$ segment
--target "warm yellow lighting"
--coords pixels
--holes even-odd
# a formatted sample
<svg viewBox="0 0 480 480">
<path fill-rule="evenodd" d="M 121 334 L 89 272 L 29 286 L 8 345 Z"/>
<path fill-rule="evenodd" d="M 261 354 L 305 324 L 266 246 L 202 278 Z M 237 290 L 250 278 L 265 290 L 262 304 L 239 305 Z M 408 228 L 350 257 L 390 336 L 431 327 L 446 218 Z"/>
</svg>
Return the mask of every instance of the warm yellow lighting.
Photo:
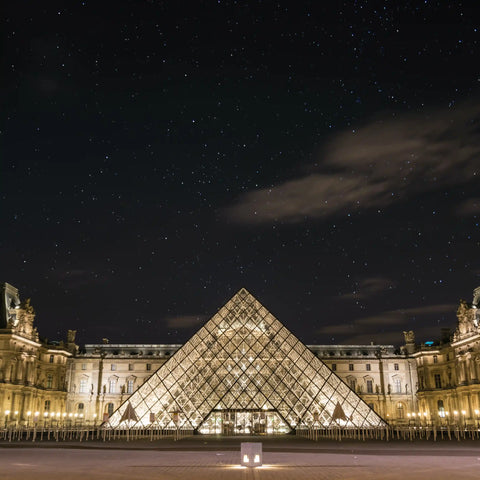
<svg viewBox="0 0 480 480">
<path fill-rule="evenodd" d="M 248 455 L 244 455 L 243 457 L 243 461 L 244 463 L 248 463 L 249 461 Z"/>
<path fill-rule="evenodd" d="M 427 416 L 427 412 L 425 412 L 422 414 L 426 417 Z"/>
<path fill-rule="evenodd" d="M 39 412 L 37 410 L 35 413 L 35 416 L 39 417 L 37 416 L 39 416 Z"/>
<path fill-rule="evenodd" d="M 454 410 L 453 414 L 456 416 L 457 414 L 458 416 L 458 411 Z"/>
<path fill-rule="evenodd" d="M 475 414 L 478 415 L 480 414 L 480 411 L 479 410 L 475 410 Z"/>
<path fill-rule="evenodd" d="M 44 412 L 44 417 L 48 417 L 48 412 Z"/>
<path fill-rule="evenodd" d="M 69 413 L 68 416 L 71 417 L 74 415 L 71 413 Z"/>
<path fill-rule="evenodd" d="M 28 418 L 30 415 L 31 417 L 31 413 L 33 412 L 29 411 L 27 413 Z"/>
<path fill-rule="evenodd" d="M 78 417 L 78 413 L 76 413 L 75 412 L 74 417 Z"/>
<path fill-rule="evenodd" d="M 58 418 L 60 416 L 60 412 L 57 412 L 56 415 Z"/>
<path fill-rule="evenodd" d="M 95 419 L 97 416 L 96 412 L 93 416 Z"/>
<path fill-rule="evenodd" d="M 258 463 L 260 462 L 260 458 L 258 454 L 256 455 L 255 455 L 254 459 L 254 463 Z"/>
<path fill-rule="evenodd" d="M 18 415 L 18 413 L 20 412 L 16 411 L 15 410 L 14 415 Z"/>
<path fill-rule="evenodd" d="M 407 416 L 410 417 L 412 415 L 409 413 L 407 413 Z"/>
<path fill-rule="evenodd" d="M 82 413 L 78 416 L 81 418 L 83 418 L 83 414 Z"/>
<path fill-rule="evenodd" d="M 65 412 L 61 415 L 64 417 L 66 417 L 67 413 Z"/>
<path fill-rule="evenodd" d="M 10 410 L 6 410 L 5 413 L 6 417 L 7 416 L 10 414 Z"/>
<path fill-rule="evenodd" d="M 52 417 L 56 416 L 55 415 L 55 412 L 51 412 L 50 415 Z"/>
<path fill-rule="evenodd" d="M 462 415 L 466 415 L 466 411 L 464 410 L 461 411 Z"/>
</svg>

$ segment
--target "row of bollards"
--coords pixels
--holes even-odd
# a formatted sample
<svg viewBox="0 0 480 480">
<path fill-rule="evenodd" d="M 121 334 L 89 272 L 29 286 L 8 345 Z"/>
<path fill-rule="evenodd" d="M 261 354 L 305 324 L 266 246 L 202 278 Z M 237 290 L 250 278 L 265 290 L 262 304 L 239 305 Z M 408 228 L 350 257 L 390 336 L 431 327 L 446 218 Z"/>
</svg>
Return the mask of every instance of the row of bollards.
<svg viewBox="0 0 480 480">
<path fill-rule="evenodd" d="M 333 426 L 325 428 L 302 428 L 296 429 L 296 435 L 301 436 L 316 441 L 323 439 L 342 441 L 342 439 L 357 440 L 363 441 L 370 440 L 384 440 L 382 441 L 397 440 L 411 441 L 418 440 L 431 440 L 435 441 L 440 440 L 476 440 L 480 439 L 480 429 L 476 427 L 470 427 L 462 428 L 458 426 L 450 426 L 438 427 L 434 426 L 428 427 L 423 427 L 403 426 L 380 428 L 345 428 L 338 426 Z"/>
<path fill-rule="evenodd" d="M 57 427 L 53 428 L 32 426 L 34 427 L 19 426 L 17 427 L 8 427 L 0 430 L 0 441 L 29 441 L 33 442 L 40 441 L 77 441 L 81 442 L 86 441 L 131 441 L 145 439 L 152 441 L 167 438 L 173 439 L 175 441 L 191 436 L 194 432 L 190 429 L 165 429 L 158 426 L 147 428 L 143 428 L 107 429 L 99 427 Z"/>
</svg>

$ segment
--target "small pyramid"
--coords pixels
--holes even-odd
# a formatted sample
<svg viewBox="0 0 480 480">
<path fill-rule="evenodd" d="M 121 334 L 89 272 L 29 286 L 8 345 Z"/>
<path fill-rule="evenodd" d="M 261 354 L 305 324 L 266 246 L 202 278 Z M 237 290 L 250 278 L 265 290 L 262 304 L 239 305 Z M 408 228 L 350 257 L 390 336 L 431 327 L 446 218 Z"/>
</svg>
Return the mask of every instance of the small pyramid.
<svg viewBox="0 0 480 480">
<path fill-rule="evenodd" d="M 118 408 L 107 422 L 106 427 L 115 428 L 134 418 L 128 411 L 132 409 L 137 427 L 149 426 L 153 421 L 164 428 L 178 426 L 203 432 L 213 432 L 221 421 L 225 432 L 229 422 L 229 412 L 236 412 L 235 423 L 239 423 L 239 418 L 245 419 L 248 412 L 258 412 L 257 417 L 262 419 L 262 413 L 268 412 L 270 420 L 285 431 L 312 424 L 328 426 L 335 419 L 344 419 L 348 427 L 374 427 L 385 426 L 385 422 L 354 392 L 243 287 L 188 341 Z M 244 421 L 244 433 L 255 431 Z M 231 428 L 241 429 L 243 425 L 235 425 Z"/>
</svg>

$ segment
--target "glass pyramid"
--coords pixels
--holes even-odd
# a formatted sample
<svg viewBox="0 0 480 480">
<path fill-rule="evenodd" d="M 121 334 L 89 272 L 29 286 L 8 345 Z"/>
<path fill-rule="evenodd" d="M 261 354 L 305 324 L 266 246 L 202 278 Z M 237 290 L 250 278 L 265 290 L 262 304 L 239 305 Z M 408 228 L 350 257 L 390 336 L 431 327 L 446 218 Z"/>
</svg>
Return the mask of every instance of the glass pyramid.
<svg viewBox="0 0 480 480">
<path fill-rule="evenodd" d="M 193 429 L 203 433 L 236 433 L 287 432 L 298 427 L 340 425 L 344 427 L 383 427 L 386 423 L 333 372 L 287 329 L 243 287 L 227 304 L 223 307 L 186 343 L 119 407 L 105 424 L 106 428 L 145 427 L 154 424 L 164 428 L 179 428 Z"/>
</svg>

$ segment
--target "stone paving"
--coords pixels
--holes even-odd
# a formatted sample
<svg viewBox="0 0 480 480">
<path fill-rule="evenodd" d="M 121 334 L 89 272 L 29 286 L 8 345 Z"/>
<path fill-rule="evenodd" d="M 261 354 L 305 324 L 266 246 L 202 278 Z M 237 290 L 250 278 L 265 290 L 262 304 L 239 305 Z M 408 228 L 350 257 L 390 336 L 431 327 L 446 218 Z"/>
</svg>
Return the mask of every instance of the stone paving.
<svg viewBox="0 0 480 480">
<path fill-rule="evenodd" d="M 252 469 L 240 467 L 240 441 L 255 441 L 259 439 L 210 439 L 199 438 L 177 442 L 144 442 L 93 444 L 58 444 L 47 442 L 33 446 L 27 442 L 0 444 L 0 476 L 1 480 L 20 479 L 25 480 L 90 479 L 94 480 L 107 479 L 177 480 L 184 479 L 212 480 L 221 479 L 256 480 L 309 479 L 386 479 L 421 479 L 450 480 L 454 477 L 461 479 L 476 479 L 480 477 L 480 445 L 476 442 L 461 442 L 454 444 L 415 443 L 343 442 L 310 442 L 295 438 L 279 440 L 260 439 L 264 445 L 264 467 Z"/>
</svg>

